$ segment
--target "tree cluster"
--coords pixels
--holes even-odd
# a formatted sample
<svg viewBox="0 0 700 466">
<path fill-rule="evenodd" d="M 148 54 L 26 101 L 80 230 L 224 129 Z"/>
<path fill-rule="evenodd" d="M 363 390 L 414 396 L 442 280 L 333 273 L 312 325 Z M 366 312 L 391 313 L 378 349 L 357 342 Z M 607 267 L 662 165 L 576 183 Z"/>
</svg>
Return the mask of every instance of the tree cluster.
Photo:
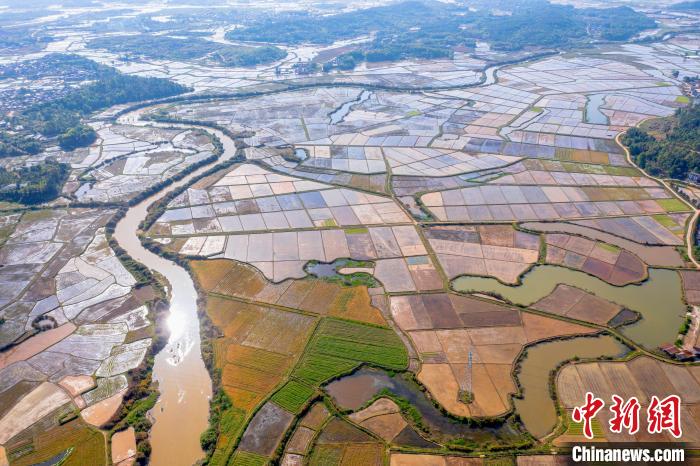
<svg viewBox="0 0 700 466">
<path fill-rule="evenodd" d="M 700 105 L 695 104 L 689 107 L 678 110 L 668 126 L 659 137 L 654 137 L 645 130 L 637 128 L 632 128 L 623 136 L 622 141 L 628 148 L 633 159 L 639 166 L 655 176 L 662 176 L 684 180 L 690 172 L 700 173 Z"/>
<path fill-rule="evenodd" d="M 110 52 L 138 56 L 146 56 L 157 59 L 176 60 L 187 60 L 207 58 L 221 65 L 230 67 L 247 66 L 269 63 L 282 59 L 286 56 L 286 52 L 274 46 L 264 46 L 258 47 L 227 45 L 195 37 L 185 39 L 165 36 L 158 36 L 147 34 L 101 37 L 88 42 L 88 47 L 92 48 L 109 50 Z"/>
<path fill-rule="evenodd" d="M 327 44 L 373 32 L 375 39 L 362 47 L 362 51 L 348 54 L 336 60 L 338 69 L 348 69 L 358 60 L 379 61 L 418 58 L 429 59 L 451 57 L 456 46 L 472 47 L 477 39 L 489 41 L 495 49 L 520 50 L 527 47 L 541 47 L 552 48 L 594 39 L 611 40 L 626 40 L 645 29 L 655 27 L 655 21 L 628 7 L 601 9 L 590 8 L 579 9 L 542 0 L 516 0 L 502 4 L 509 14 L 493 14 L 493 5 L 487 5 L 474 11 L 463 6 L 432 1 L 410 0 L 390 5 L 326 16 L 318 16 L 307 13 L 286 13 L 260 19 L 242 28 L 237 28 L 227 33 L 228 39 L 294 44 L 307 43 Z"/>
<path fill-rule="evenodd" d="M 33 155 L 38 154 L 41 150 L 41 143 L 34 138 L 25 135 L 0 131 L 0 158 L 27 155 Z"/>
<path fill-rule="evenodd" d="M 115 105 L 177 95 L 189 90 L 183 86 L 165 79 L 124 75 L 113 69 L 105 67 L 98 78 L 91 83 L 77 89 L 58 99 L 37 104 L 22 112 L 18 120 L 24 127 L 37 132 L 47 137 L 53 137 L 66 133 L 72 128 L 79 126 L 82 118 L 92 113 Z"/>
<path fill-rule="evenodd" d="M 28 204 L 36 204 L 51 201 L 57 197 L 69 174 L 70 168 L 68 164 L 48 160 L 41 163 L 12 170 L 0 166 L 0 200 Z"/>
</svg>

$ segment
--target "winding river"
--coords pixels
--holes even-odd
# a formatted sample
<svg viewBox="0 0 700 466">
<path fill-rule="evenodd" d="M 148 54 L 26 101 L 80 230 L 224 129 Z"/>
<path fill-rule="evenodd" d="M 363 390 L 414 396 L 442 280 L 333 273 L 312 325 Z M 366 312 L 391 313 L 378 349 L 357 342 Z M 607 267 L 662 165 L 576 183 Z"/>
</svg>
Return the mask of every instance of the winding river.
<svg viewBox="0 0 700 466">
<path fill-rule="evenodd" d="M 160 397 L 150 414 L 154 422 L 151 432 L 152 454 L 150 464 L 160 466 L 192 465 L 205 456 L 199 443 L 200 434 L 208 427 L 209 403 L 212 393 L 211 379 L 201 356 L 199 322 L 197 312 L 197 296 L 194 284 L 187 271 L 178 265 L 151 252 L 143 247 L 138 237 L 139 224 L 145 219 L 149 207 L 164 196 L 187 183 L 212 166 L 208 165 L 195 171 L 129 209 L 126 215 L 116 226 L 114 237 L 133 259 L 162 274 L 168 280 L 170 295 L 170 313 L 167 321 L 170 332 L 168 343 L 156 356 L 152 376 L 159 383 Z M 224 152 L 218 161 L 231 159 L 236 152 L 234 141 L 219 131 L 208 128 L 200 128 L 215 135 L 223 142 Z M 145 125 L 138 118 L 146 109 L 141 109 L 120 117 L 119 122 L 134 125 Z"/>
</svg>

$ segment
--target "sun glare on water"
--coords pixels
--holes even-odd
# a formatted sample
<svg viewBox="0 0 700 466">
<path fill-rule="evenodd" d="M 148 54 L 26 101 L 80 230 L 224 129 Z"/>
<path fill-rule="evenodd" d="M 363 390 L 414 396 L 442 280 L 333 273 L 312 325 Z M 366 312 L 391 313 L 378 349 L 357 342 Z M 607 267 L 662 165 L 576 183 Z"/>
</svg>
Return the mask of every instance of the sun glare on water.
<svg viewBox="0 0 700 466">
<path fill-rule="evenodd" d="M 179 340 L 183 335 L 185 331 L 186 321 L 185 317 L 182 313 L 174 312 L 168 316 L 167 320 L 167 324 L 170 332 L 169 343 L 171 344 Z"/>
</svg>

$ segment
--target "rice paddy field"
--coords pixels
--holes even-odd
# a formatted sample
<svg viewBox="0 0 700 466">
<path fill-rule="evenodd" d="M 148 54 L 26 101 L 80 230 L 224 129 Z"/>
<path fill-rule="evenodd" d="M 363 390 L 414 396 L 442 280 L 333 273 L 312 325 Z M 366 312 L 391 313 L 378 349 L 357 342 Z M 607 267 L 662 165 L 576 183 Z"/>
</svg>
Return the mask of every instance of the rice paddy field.
<svg viewBox="0 0 700 466">
<path fill-rule="evenodd" d="M 196 286 L 205 357 L 215 388 L 209 425 L 193 455 L 212 465 L 363 465 L 419 466 L 564 464 L 566 445 L 584 440 L 569 414 L 589 390 L 606 399 L 616 392 L 638 397 L 645 408 L 653 395 L 681 394 L 685 443 L 700 450 L 700 376 L 694 363 L 678 364 L 659 348 L 679 340 L 679 327 L 689 327 L 684 347 L 697 340 L 700 275 L 688 253 L 696 208 L 668 186 L 634 166 L 617 137 L 626 130 L 690 104 L 688 78 L 700 73 L 698 35 L 684 33 L 653 41 L 597 44 L 585 49 L 525 58 L 530 52 L 502 52 L 486 42 L 454 50 L 452 58 L 371 63 L 322 76 L 294 74 L 295 63 L 354 49 L 362 43 L 288 46 L 286 58 L 264 67 L 224 69 L 202 60 L 145 60 L 87 48 L 79 34 L 54 44 L 137 76 L 165 77 L 194 88 L 185 98 L 173 98 L 121 115 L 122 105 L 84 119 L 97 135 L 94 143 L 71 151 L 52 145 L 38 156 L 68 163 L 70 174 L 58 201 L 34 208 L 0 209 L 0 464 L 142 464 L 146 421 L 112 427 L 148 372 L 155 332 L 153 302 L 159 295 L 154 282 L 109 239 L 116 210 L 163 182 L 175 190 L 138 233 L 148 248 L 188 270 Z M 219 153 L 218 134 L 237 162 L 174 186 L 173 181 Z M 596 441 L 671 441 L 642 433 L 631 438 L 610 433 L 607 412 L 595 424 Z M 664 31 L 693 24 L 694 15 L 653 14 Z M 174 368 L 193 346 L 174 349 L 163 359 Z M 29 161 L 22 156 L 0 161 L 10 168 Z M 196 32 L 220 41 L 226 30 Z M 149 416 L 177 408 L 158 404 Z M 697 198 L 697 189 L 684 187 L 685 195 Z M 408 386 L 401 397 L 389 387 Z"/>
<path fill-rule="evenodd" d="M 0 431 L 0 445 L 11 464 L 50 464 L 101 465 L 108 456 L 106 445 L 107 430 L 101 430 L 119 410 L 134 370 L 143 364 L 152 342 L 153 328 L 150 306 L 156 296 L 154 288 L 144 282 L 137 288 L 137 280 L 119 259 L 107 240 L 106 224 L 116 211 L 102 208 L 48 208 L 27 211 L 4 218 L 7 236 L 0 250 L 0 286 L 2 297 L 0 301 Z M 127 447 L 119 452 L 124 461 L 136 456 L 136 449 Z"/>
<path fill-rule="evenodd" d="M 563 406 L 568 410 L 581 401 L 586 391 L 595 389 L 601 398 L 608 399 L 614 393 L 626 398 L 634 396 L 639 400 L 642 412 L 645 412 L 652 396 L 662 399 L 671 394 L 677 394 L 681 399 L 682 435 L 681 440 L 692 448 L 700 441 L 699 423 L 697 404 L 700 400 L 698 396 L 698 371 L 696 366 L 687 366 L 656 360 L 646 356 L 640 356 L 624 362 L 598 362 L 574 364 L 566 367 L 561 371 L 556 380 L 557 389 Z M 600 436 L 608 441 L 614 442 L 637 441 L 648 441 L 652 438 L 659 442 L 671 442 L 676 441 L 668 432 L 654 437 L 644 429 L 646 420 L 642 420 L 641 428 L 637 434 L 631 435 L 625 432 L 616 435 L 605 428 L 601 429 Z M 582 434 L 571 429 L 558 441 L 587 441 Z M 610 415 L 606 412 L 600 419 L 601 424 L 606 425 Z"/>
<path fill-rule="evenodd" d="M 297 281 L 288 280 L 281 285 L 270 283 L 255 269 L 224 259 L 192 262 L 192 268 L 203 291 L 207 293 L 207 314 L 222 335 L 214 341 L 214 362 L 221 375 L 221 387 L 228 397 L 236 414 L 235 422 L 221 424 L 222 433 L 212 458 L 215 462 L 240 461 L 269 461 L 274 455 L 295 417 L 306 412 L 312 400 L 319 396 L 321 387 L 328 380 L 350 372 L 364 363 L 395 370 L 404 370 L 408 363 L 407 351 L 399 337 L 388 327 L 379 310 L 372 306 L 367 288 L 349 287 L 316 279 Z M 332 303 L 338 303 L 335 310 L 327 309 Z M 235 452 L 230 447 L 237 444 Z"/>
<path fill-rule="evenodd" d="M 87 181 L 83 183 L 77 181 L 69 185 L 80 202 L 111 202 L 128 200 L 158 183 L 166 180 L 195 164 L 213 156 L 214 146 L 209 135 L 199 130 L 155 129 L 116 124 L 103 126 L 99 130 L 96 144 L 84 150 L 68 154 L 62 159 L 76 169 L 84 170 L 82 176 Z"/>
<path fill-rule="evenodd" d="M 400 400 L 379 397 L 334 415 L 332 397 L 319 401 L 335 382 L 364 365 L 411 374 L 430 400 L 455 419 L 486 418 L 505 428 L 519 408 L 551 410 L 545 387 L 534 405 L 521 403 L 518 372 L 529 350 L 555 365 L 550 342 L 588 336 L 617 333 L 651 352 L 670 339 L 683 318 L 683 303 L 696 303 L 700 287 L 681 252 L 693 208 L 664 185 L 630 164 L 615 136 L 649 117 L 670 115 L 679 104 L 677 86 L 658 86 L 659 78 L 634 64 L 599 54 L 574 53 L 501 68 L 498 82 L 472 88 L 406 93 L 348 88 L 290 91 L 271 97 L 169 105 L 161 108 L 172 116 L 224 124 L 230 131 L 246 131 L 246 161 L 192 186 L 173 199 L 147 233 L 164 250 L 190 259 L 191 268 L 207 301 L 207 313 L 222 335 L 213 343 L 222 385 L 239 415 L 213 456 L 253 465 L 276 459 L 286 464 L 380 464 L 492 464 L 485 460 L 386 453 L 389 446 L 440 448 L 421 433 L 420 422 Z M 642 47 L 616 51 L 658 68 L 649 51 Z M 557 464 L 548 457 L 520 456 L 516 464 Z M 544 285 L 533 286 L 531 277 L 547 275 Z M 665 313 L 655 308 L 662 302 L 669 303 Z M 342 119 L 331 110 L 343 108 Z M 595 111 L 604 116 L 592 123 Z"/>
</svg>

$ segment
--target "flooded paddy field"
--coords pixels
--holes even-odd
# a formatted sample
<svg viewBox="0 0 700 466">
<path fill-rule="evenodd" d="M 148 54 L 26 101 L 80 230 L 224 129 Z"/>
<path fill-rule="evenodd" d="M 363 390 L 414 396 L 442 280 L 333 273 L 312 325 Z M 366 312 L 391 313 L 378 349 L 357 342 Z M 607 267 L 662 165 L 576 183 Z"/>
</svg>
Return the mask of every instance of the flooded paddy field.
<svg viewBox="0 0 700 466">
<path fill-rule="evenodd" d="M 600 297 L 641 313 L 642 319 L 636 323 L 621 329 L 624 334 L 635 341 L 651 349 L 668 342 L 673 341 L 686 310 L 682 298 L 680 277 L 676 271 L 660 269 L 650 269 L 648 279 L 640 284 L 617 287 L 584 273 L 557 266 L 537 266 L 522 277 L 522 284 L 517 286 L 507 286 L 491 278 L 469 277 L 460 277 L 453 282 L 454 289 L 464 292 L 483 292 L 496 294 L 511 302 L 527 306 L 549 295 L 560 282 L 588 291 Z"/>
<path fill-rule="evenodd" d="M 680 267 L 684 264 L 682 259 L 676 250 L 670 246 L 651 246 L 634 242 L 628 239 L 611 234 L 605 231 L 595 230 L 591 228 L 573 224 L 561 222 L 554 223 L 536 222 L 526 222 L 520 225 L 526 229 L 547 232 L 568 233 L 602 241 L 618 246 L 633 253 L 650 266 L 673 267 Z"/>
</svg>

